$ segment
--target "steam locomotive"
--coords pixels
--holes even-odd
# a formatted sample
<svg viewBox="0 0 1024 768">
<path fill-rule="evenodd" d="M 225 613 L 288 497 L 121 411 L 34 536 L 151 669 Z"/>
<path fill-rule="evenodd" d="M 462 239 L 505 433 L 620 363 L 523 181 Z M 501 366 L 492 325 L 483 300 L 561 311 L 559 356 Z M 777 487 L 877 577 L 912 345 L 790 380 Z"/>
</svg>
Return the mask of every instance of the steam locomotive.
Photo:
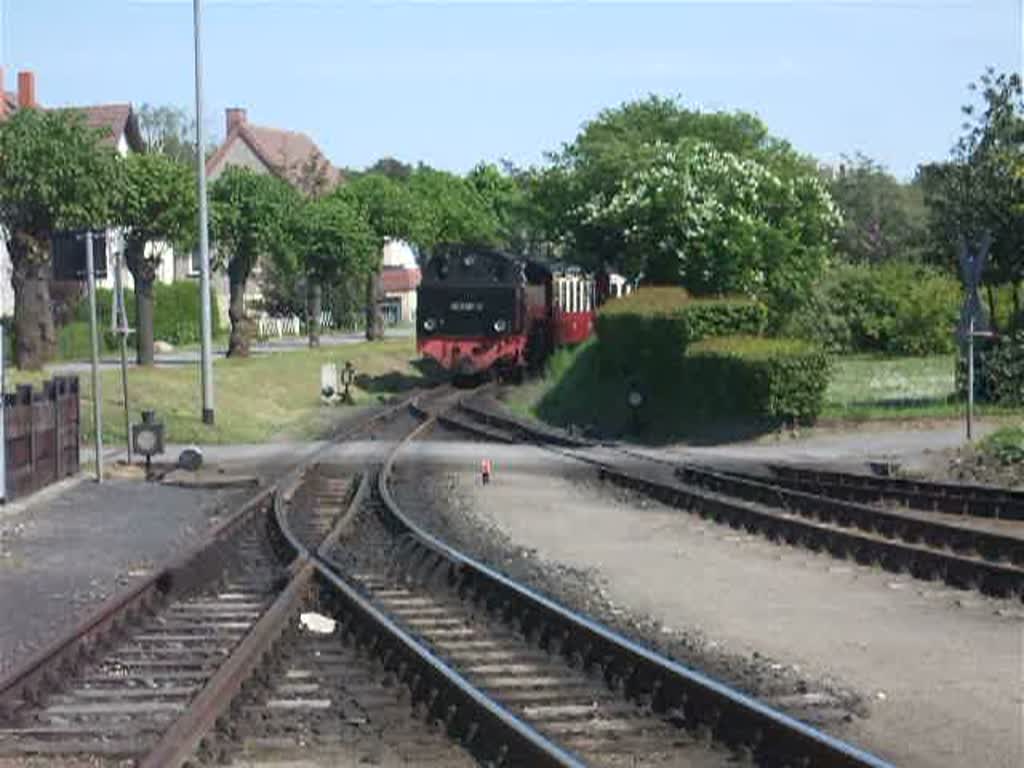
<svg viewBox="0 0 1024 768">
<path fill-rule="evenodd" d="M 530 259 L 521 259 L 493 249 L 468 245 L 451 245 L 436 250 L 425 266 L 422 281 L 417 291 L 417 352 L 436 361 L 458 378 L 493 373 L 517 379 L 528 369 L 537 369 L 556 346 L 583 342 L 592 333 L 595 309 L 607 296 L 610 288 L 609 277 L 594 279 L 577 269 L 555 269 Z"/>
</svg>

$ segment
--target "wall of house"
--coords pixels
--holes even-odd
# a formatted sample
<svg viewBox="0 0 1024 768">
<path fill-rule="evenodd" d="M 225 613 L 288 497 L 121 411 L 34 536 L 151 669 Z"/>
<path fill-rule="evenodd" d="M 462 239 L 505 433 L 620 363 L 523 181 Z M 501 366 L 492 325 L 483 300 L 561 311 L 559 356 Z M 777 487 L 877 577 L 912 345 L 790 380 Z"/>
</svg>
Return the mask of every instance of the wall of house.
<svg viewBox="0 0 1024 768">
<path fill-rule="evenodd" d="M 401 306 L 399 322 L 404 323 L 411 323 L 415 321 L 417 304 L 417 294 L 415 290 L 410 291 L 396 292 L 389 292 L 385 293 L 385 301 L 399 301 Z"/>
<path fill-rule="evenodd" d="M 269 171 L 258 156 L 254 153 L 246 142 L 242 140 L 235 140 L 230 145 L 225 155 L 221 157 L 217 165 L 209 169 L 208 178 L 210 182 L 215 181 L 229 166 L 240 166 L 261 173 L 265 173 Z"/>
<path fill-rule="evenodd" d="M 6 243 L 6 236 L 0 233 L 0 317 L 5 317 L 13 314 L 14 308 L 14 295 L 11 281 L 12 273 L 11 275 L 12 267 Z"/>
</svg>

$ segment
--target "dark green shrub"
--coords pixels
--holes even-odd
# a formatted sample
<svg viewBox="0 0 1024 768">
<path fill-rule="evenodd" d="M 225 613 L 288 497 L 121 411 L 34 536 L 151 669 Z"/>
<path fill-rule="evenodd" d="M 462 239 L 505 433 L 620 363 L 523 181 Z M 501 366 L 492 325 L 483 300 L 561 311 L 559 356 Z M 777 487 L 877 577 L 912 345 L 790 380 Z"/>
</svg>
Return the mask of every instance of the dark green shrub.
<svg viewBox="0 0 1024 768">
<path fill-rule="evenodd" d="M 803 309 L 790 318 L 784 328 L 786 335 L 817 341 L 832 352 L 869 352 L 893 355 L 919 355 L 951 353 L 955 348 L 954 332 L 962 296 L 959 282 L 950 275 L 922 265 L 895 262 L 879 266 L 863 265 L 841 265 L 834 267 L 817 287 Z"/>
<path fill-rule="evenodd" d="M 788 423 L 812 424 L 822 410 L 830 373 L 829 359 L 820 346 L 800 340 L 735 336 L 709 339 L 691 345 L 684 361 L 683 389 L 693 408 L 696 421 L 714 423 L 755 422 L 773 425 Z"/>
<path fill-rule="evenodd" d="M 643 287 L 626 297 L 608 302 L 598 313 L 596 324 L 602 359 L 608 364 L 624 370 L 662 373 L 668 375 L 677 368 L 688 345 L 701 339 L 718 336 L 742 334 L 755 335 L 763 330 L 768 319 L 765 306 L 752 300 L 734 298 L 692 299 L 684 289 L 664 287 Z"/>
<path fill-rule="evenodd" d="M 1004 405 L 1024 405 L 1024 331 L 1019 331 L 1013 334 L 1007 334 L 991 342 L 982 341 L 976 344 L 975 371 L 975 395 L 978 400 L 992 402 Z M 962 393 L 966 391 L 966 364 L 962 359 L 958 369 L 959 388 Z"/>
<path fill-rule="evenodd" d="M 176 345 L 200 342 L 200 296 L 198 283 L 189 280 L 169 284 L 157 283 L 154 287 L 154 338 Z M 110 289 L 97 289 L 97 316 L 101 329 L 112 329 L 113 293 Z M 126 309 L 129 326 L 136 329 L 136 310 L 134 293 L 130 290 L 125 290 Z M 216 292 L 211 291 L 212 334 L 216 336 L 221 332 Z M 89 305 L 87 300 L 81 302 L 76 309 L 74 321 L 89 324 Z M 134 346 L 135 333 L 129 336 L 129 342 Z"/>
<path fill-rule="evenodd" d="M 1024 427 L 1005 427 L 986 437 L 980 444 L 980 450 L 1004 465 L 1024 463 Z"/>
</svg>

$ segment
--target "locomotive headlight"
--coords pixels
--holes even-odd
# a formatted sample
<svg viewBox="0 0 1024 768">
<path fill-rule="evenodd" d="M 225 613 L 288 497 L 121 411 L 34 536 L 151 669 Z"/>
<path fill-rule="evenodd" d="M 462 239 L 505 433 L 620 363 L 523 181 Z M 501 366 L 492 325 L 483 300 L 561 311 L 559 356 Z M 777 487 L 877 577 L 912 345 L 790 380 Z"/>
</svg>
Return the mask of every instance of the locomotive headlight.
<svg viewBox="0 0 1024 768">
<path fill-rule="evenodd" d="M 434 331 L 437 326 L 436 320 L 433 318 L 428 318 L 424 320 L 423 325 L 424 330 L 429 333 Z"/>
<path fill-rule="evenodd" d="M 502 333 L 507 330 L 508 326 L 507 322 L 503 319 L 499 319 L 494 322 L 493 326 L 496 333 Z"/>
</svg>

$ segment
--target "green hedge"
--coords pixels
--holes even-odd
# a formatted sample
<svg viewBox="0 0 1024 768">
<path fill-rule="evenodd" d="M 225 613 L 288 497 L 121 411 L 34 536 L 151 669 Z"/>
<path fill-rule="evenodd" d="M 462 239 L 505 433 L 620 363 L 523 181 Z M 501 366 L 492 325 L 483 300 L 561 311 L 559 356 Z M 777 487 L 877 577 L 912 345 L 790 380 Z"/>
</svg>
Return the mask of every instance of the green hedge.
<svg viewBox="0 0 1024 768">
<path fill-rule="evenodd" d="M 1009 334 L 1005 334 L 995 340 L 978 339 L 975 346 L 975 396 L 978 401 L 995 403 L 1010 406 L 1024 405 L 1024 330 Z M 957 380 L 958 390 L 962 396 L 966 396 L 966 355 L 961 355 L 957 367 Z"/>
<path fill-rule="evenodd" d="M 667 373 L 676 368 L 689 345 L 704 338 L 729 335 L 754 335 L 763 331 L 767 321 L 767 311 L 764 305 L 751 300 L 734 298 L 692 299 L 684 289 L 664 287 L 643 287 L 628 296 L 608 302 L 598 313 L 596 324 L 602 359 L 607 363 L 625 370 Z"/>
<path fill-rule="evenodd" d="M 830 373 L 829 359 L 820 346 L 800 340 L 733 336 L 706 340 L 691 345 L 684 360 L 683 390 L 696 420 L 703 423 L 755 422 L 773 425 L 798 423 L 812 424 L 821 412 Z"/>
<path fill-rule="evenodd" d="M 154 285 L 154 338 L 176 345 L 200 342 L 200 296 L 198 282 L 183 281 L 169 284 L 158 283 Z M 97 311 L 100 328 L 111 329 L 113 293 L 110 289 L 97 289 Z M 136 312 L 134 292 L 125 289 L 125 297 L 129 326 L 136 329 Z M 78 323 L 89 323 L 89 304 L 85 299 L 77 306 L 73 323 L 68 324 L 68 328 Z M 216 293 L 211 290 L 212 335 L 216 336 L 221 332 Z M 128 337 L 133 347 L 135 334 Z"/>
<path fill-rule="evenodd" d="M 960 283 L 951 275 L 923 265 L 908 263 L 890 263 L 879 266 L 863 265 L 838 265 L 831 269 L 809 298 L 807 305 L 788 320 L 782 331 L 789 336 L 815 340 L 834 352 L 863 352 L 896 355 L 920 355 L 950 353 L 955 349 L 954 331 L 962 297 Z"/>
</svg>

